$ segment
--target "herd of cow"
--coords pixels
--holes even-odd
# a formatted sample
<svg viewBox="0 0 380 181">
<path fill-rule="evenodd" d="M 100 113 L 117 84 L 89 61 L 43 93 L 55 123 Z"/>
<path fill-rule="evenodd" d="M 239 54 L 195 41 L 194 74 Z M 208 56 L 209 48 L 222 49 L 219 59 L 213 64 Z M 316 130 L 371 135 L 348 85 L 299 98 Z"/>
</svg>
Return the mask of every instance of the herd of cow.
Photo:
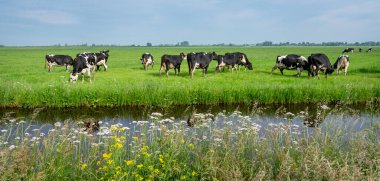
<svg viewBox="0 0 380 181">
<path fill-rule="evenodd" d="M 183 60 L 186 59 L 188 64 L 189 74 L 192 79 L 195 69 L 203 69 L 203 77 L 207 72 L 208 68 L 212 60 L 216 60 L 217 64 L 215 72 L 219 72 L 226 67 L 237 72 L 242 65 L 246 69 L 252 70 L 252 65 L 245 53 L 238 52 L 230 53 L 226 53 L 223 55 L 218 55 L 214 52 L 193 52 L 186 55 L 184 53 L 180 53 L 180 55 L 168 55 L 166 54 L 161 57 L 161 61 L 159 73 L 161 75 L 164 69 L 167 77 L 170 69 L 174 69 L 176 75 L 180 73 L 180 67 Z M 321 53 L 311 54 L 307 59 L 303 56 L 292 54 L 281 56 L 277 56 L 275 65 L 272 69 L 272 73 L 275 69 L 279 69 L 282 75 L 284 69 L 297 69 L 297 76 L 300 76 L 302 70 L 307 70 L 309 76 L 317 76 L 319 79 L 319 71 L 323 71 L 326 77 L 336 69 L 338 76 L 343 68 L 346 76 L 349 65 L 349 55 L 340 55 L 332 66 L 326 54 Z M 87 73 L 89 81 L 91 81 L 90 75 L 95 69 L 99 70 L 100 66 L 104 66 L 105 72 L 108 68 L 107 64 L 109 55 L 109 50 L 105 50 L 97 53 L 90 53 L 86 52 L 77 54 L 75 59 L 73 59 L 67 55 L 46 55 L 45 69 L 48 66 L 49 73 L 54 65 L 61 66 L 66 66 L 66 70 L 68 70 L 68 66 L 73 66 L 73 70 L 70 74 L 69 82 L 78 81 L 78 74 L 82 74 L 82 83 L 84 80 L 84 74 Z M 153 55 L 149 53 L 144 53 L 141 57 L 141 62 L 143 65 L 145 70 L 148 70 L 149 64 L 153 69 L 154 61 Z M 342 53 L 354 52 L 354 48 L 347 48 Z M 372 48 L 368 48 L 367 52 L 372 51 Z"/>
</svg>

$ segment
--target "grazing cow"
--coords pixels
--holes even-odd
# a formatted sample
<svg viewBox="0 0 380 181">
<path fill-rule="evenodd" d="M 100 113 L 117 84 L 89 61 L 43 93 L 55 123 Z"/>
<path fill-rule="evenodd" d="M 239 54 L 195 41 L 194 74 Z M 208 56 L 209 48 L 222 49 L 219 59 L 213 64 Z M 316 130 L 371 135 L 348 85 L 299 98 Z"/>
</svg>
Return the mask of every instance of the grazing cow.
<svg viewBox="0 0 380 181">
<path fill-rule="evenodd" d="M 180 53 L 180 55 L 166 55 L 166 54 L 161 57 L 161 64 L 160 71 L 160 75 L 161 77 L 162 69 L 165 69 L 166 73 L 167 78 L 168 77 L 168 73 L 170 68 L 174 68 L 176 76 L 177 74 L 177 69 L 178 71 L 178 76 L 180 72 L 180 66 L 183 60 L 186 59 L 186 55 L 184 53 Z"/>
<path fill-rule="evenodd" d="M 140 59 L 142 64 L 143 64 L 145 71 L 149 70 L 148 69 L 148 67 L 150 64 L 153 70 L 154 60 L 153 56 L 149 53 L 144 53 L 143 55 L 142 53 L 142 58 Z"/>
<path fill-rule="evenodd" d="M 359 48 L 359 53 L 363 52 L 362 51 L 362 48 Z"/>
<path fill-rule="evenodd" d="M 253 70 L 251 62 L 249 61 L 247 56 L 246 55 L 246 54 L 239 52 L 234 52 L 236 53 L 231 53 L 237 55 L 240 57 L 240 60 L 238 64 L 238 69 L 240 69 L 240 65 L 243 65 L 245 67 L 245 71 L 248 67 L 249 70 Z"/>
<path fill-rule="evenodd" d="M 214 52 L 210 53 L 205 53 L 201 52 L 201 53 L 190 54 L 190 57 L 188 57 L 188 61 L 189 69 L 191 69 L 191 78 L 193 78 L 194 73 L 195 69 L 201 68 L 202 70 L 203 68 L 203 76 L 205 77 L 209 65 L 212 60 L 216 60 L 217 56 L 218 55 Z"/>
<path fill-rule="evenodd" d="M 66 71 L 68 70 L 68 66 L 72 65 L 73 63 L 73 58 L 67 55 L 56 55 L 50 54 L 52 55 L 46 55 L 45 58 L 46 59 L 45 64 L 45 69 L 47 64 L 48 68 L 48 72 L 51 72 L 51 70 L 54 65 L 59 66 L 66 66 Z"/>
<path fill-rule="evenodd" d="M 105 50 L 107 51 L 101 51 L 98 53 L 90 53 L 86 52 L 79 54 L 77 54 L 77 58 L 80 55 L 84 57 L 87 57 L 87 60 L 91 67 L 91 71 L 94 71 L 96 65 L 98 71 L 100 70 L 100 66 L 104 66 L 104 70 L 107 71 L 108 68 L 107 63 L 109 55 L 108 54 L 109 50 Z"/>
<path fill-rule="evenodd" d="M 315 76 L 315 75 L 320 79 L 319 75 L 319 71 L 322 70 L 323 70 L 326 78 L 327 78 L 327 74 L 331 74 L 334 70 L 328 58 L 325 54 L 319 53 L 315 54 L 311 54 L 308 58 L 308 66 L 310 66 L 309 71 L 309 78 L 310 76 L 310 75 Z"/>
<path fill-rule="evenodd" d="M 237 73 L 237 70 L 240 69 L 240 65 L 242 65 L 250 70 L 252 70 L 252 65 L 249 61 L 247 57 L 244 53 L 237 52 L 233 53 L 226 53 L 225 55 L 221 55 L 217 57 L 218 64 L 215 71 L 219 71 L 220 73 L 221 68 L 224 68 L 225 66 L 230 67 L 230 66 L 232 67 L 231 72 L 232 73 L 234 68 L 235 69 Z"/>
<path fill-rule="evenodd" d="M 298 55 L 292 54 L 288 54 L 290 55 L 278 56 L 277 57 L 275 66 L 272 68 L 272 72 L 278 68 L 283 76 L 283 70 L 286 69 L 290 70 L 295 69 L 297 69 L 297 76 L 300 77 L 301 73 L 301 71 L 305 69 L 308 70 L 308 62 L 307 62 L 305 57 Z"/>
<path fill-rule="evenodd" d="M 343 69 L 344 69 L 345 77 L 347 74 L 347 70 L 349 66 L 350 62 L 349 64 L 349 56 L 347 55 L 343 55 L 339 56 L 333 66 L 334 66 L 334 69 L 337 69 L 337 75 L 341 74 L 340 73 L 340 70 Z"/>
<path fill-rule="evenodd" d="M 69 81 L 72 82 L 74 82 L 78 80 L 78 75 L 79 73 L 82 74 L 82 84 L 84 80 L 84 75 L 87 71 L 88 78 L 91 83 L 90 73 L 91 71 L 91 66 L 88 61 L 88 57 L 81 54 L 75 58 L 73 65 L 73 70 L 71 74 L 70 72 L 70 77 Z"/>
<path fill-rule="evenodd" d="M 368 54 L 368 52 L 372 52 L 373 49 L 372 48 L 368 48 L 366 51 Z"/>
<path fill-rule="evenodd" d="M 354 48 L 347 48 L 345 49 L 344 49 L 342 53 L 348 53 L 349 52 L 354 53 Z"/>
</svg>

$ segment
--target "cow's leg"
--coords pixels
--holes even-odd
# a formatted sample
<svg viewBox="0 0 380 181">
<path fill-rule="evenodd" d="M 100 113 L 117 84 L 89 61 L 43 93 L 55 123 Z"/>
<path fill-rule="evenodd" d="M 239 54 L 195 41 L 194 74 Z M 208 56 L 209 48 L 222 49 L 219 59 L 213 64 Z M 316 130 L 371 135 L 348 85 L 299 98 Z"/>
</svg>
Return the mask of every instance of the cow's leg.
<svg viewBox="0 0 380 181">
<path fill-rule="evenodd" d="M 193 65 L 191 72 L 191 77 L 192 79 L 195 71 L 195 67 Z"/>
<path fill-rule="evenodd" d="M 180 65 L 178 68 L 178 77 L 180 73 Z"/>
<path fill-rule="evenodd" d="M 52 64 L 50 63 L 48 63 L 48 72 L 51 72 L 52 66 Z"/>
<path fill-rule="evenodd" d="M 104 69 L 104 71 L 107 71 L 108 69 L 108 67 L 106 63 L 103 63 Z"/>
<path fill-rule="evenodd" d="M 203 68 L 203 77 L 205 77 L 206 73 L 206 68 Z"/>
<path fill-rule="evenodd" d="M 297 77 L 300 77 L 301 71 L 300 67 L 297 67 Z"/>
<path fill-rule="evenodd" d="M 145 62 L 144 66 L 144 70 L 147 71 L 148 66 Z"/>
<path fill-rule="evenodd" d="M 347 76 L 347 71 L 349 66 L 349 62 L 347 62 L 344 70 L 345 76 Z"/>
<path fill-rule="evenodd" d="M 161 64 L 161 66 L 159 71 L 160 77 L 162 74 L 162 70 L 165 65 L 166 64 Z"/>
<path fill-rule="evenodd" d="M 168 73 L 170 68 L 169 65 L 169 63 L 165 63 L 166 73 L 167 78 L 168 77 Z"/>
</svg>

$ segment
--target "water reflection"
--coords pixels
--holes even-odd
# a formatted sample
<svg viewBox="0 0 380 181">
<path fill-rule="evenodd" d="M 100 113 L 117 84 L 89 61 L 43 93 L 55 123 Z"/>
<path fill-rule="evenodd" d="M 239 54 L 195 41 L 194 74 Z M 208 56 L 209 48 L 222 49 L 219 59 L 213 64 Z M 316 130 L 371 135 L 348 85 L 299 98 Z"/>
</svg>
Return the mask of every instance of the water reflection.
<svg viewBox="0 0 380 181">
<path fill-rule="evenodd" d="M 363 121 L 370 121 L 374 120 L 379 121 L 379 105 L 369 104 L 360 104 L 347 106 L 338 104 L 311 104 L 261 105 L 257 104 L 243 105 L 217 105 L 185 106 L 178 106 L 165 108 L 149 106 L 119 107 L 117 108 L 71 108 L 53 109 L 49 108 L 23 109 L 0 109 L 0 117 L 1 115 L 0 125 L 10 121 L 31 121 L 34 125 L 51 124 L 68 121 L 69 122 L 76 123 L 86 131 L 97 131 L 99 128 L 99 121 L 108 122 L 124 122 L 126 123 L 134 121 L 152 121 L 151 117 L 152 113 L 159 113 L 163 119 L 168 118 L 175 121 L 183 120 L 186 121 L 189 127 L 200 124 L 200 120 L 211 119 L 217 119 L 217 115 L 221 113 L 228 115 L 232 114 L 236 111 L 240 112 L 242 116 L 248 116 L 257 122 L 259 122 L 263 125 L 267 125 L 271 123 L 284 123 L 291 122 L 300 126 L 318 127 L 327 120 L 339 118 L 351 122 L 359 119 Z"/>
</svg>

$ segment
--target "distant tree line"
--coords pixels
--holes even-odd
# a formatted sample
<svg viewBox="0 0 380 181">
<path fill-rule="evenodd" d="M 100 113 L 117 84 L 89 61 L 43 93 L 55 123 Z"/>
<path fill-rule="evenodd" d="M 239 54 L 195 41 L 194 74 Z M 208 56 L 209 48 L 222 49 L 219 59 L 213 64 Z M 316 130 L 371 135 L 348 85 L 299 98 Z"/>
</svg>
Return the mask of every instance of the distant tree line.
<svg viewBox="0 0 380 181">
<path fill-rule="evenodd" d="M 380 46 L 380 42 L 371 41 L 361 42 L 356 42 L 352 43 L 346 42 L 324 42 L 320 43 L 306 42 L 305 41 L 296 43 L 292 42 L 284 42 L 274 43 L 271 41 L 265 41 L 260 43 L 252 44 L 236 44 L 230 43 L 208 44 L 198 44 L 190 45 L 189 41 L 184 41 L 174 44 L 160 44 L 154 45 L 150 42 L 146 43 L 146 45 L 138 45 L 134 44 L 126 45 L 104 44 L 86 44 L 88 43 L 76 44 L 70 45 L 66 43 L 62 45 L 61 44 L 57 44 L 51 45 L 49 46 L 57 46 L 55 47 L 68 46 L 88 47 L 90 46 L 95 47 L 112 46 L 110 47 L 125 46 L 129 46 L 136 47 L 145 46 L 149 47 L 153 46 L 166 47 L 175 47 L 196 46 Z M 0 45 L 0 47 L 4 47 L 6 45 Z"/>
</svg>

